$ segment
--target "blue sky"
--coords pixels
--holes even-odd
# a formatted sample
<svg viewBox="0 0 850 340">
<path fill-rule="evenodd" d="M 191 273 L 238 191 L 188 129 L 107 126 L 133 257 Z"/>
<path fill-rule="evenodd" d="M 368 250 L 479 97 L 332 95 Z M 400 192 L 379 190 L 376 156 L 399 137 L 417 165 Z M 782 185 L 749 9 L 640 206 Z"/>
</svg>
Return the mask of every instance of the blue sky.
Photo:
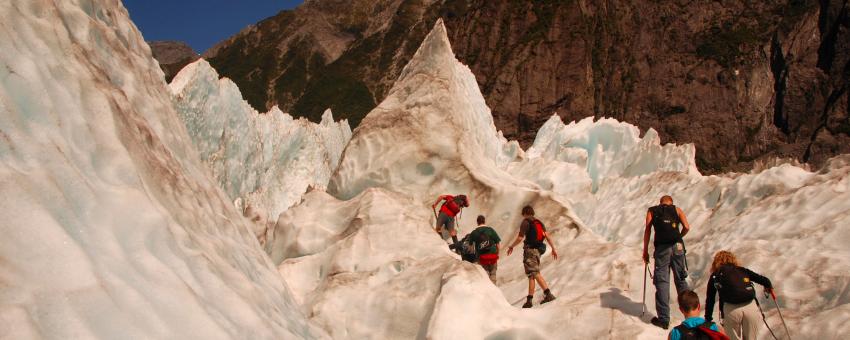
<svg viewBox="0 0 850 340">
<path fill-rule="evenodd" d="M 272 16 L 285 9 L 292 9 L 304 1 L 302 0 L 124 0 L 124 4 L 136 26 L 140 29 L 145 39 L 149 41 L 156 40 L 178 40 L 187 42 L 196 52 L 201 53 L 218 42 L 227 38 L 249 25 Z"/>
</svg>

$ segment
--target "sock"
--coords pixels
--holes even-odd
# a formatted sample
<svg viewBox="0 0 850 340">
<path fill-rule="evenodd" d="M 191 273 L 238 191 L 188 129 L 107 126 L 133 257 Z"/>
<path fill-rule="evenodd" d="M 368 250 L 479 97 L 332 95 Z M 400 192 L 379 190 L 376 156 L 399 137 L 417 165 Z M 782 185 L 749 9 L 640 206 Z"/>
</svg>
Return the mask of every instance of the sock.
<svg viewBox="0 0 850 340">
<path fill-rule="evenodd" d="M 532 301 L 533 297 L 532 295 L 528 295 L 527 297 L 527 301 Z"/>
<path fill-rule="evenodd" d="M 550 289 L 545 289 L 544 292 L 545 295 L 550 295 L 551 293 L 550 294 Z"/>
</svg>

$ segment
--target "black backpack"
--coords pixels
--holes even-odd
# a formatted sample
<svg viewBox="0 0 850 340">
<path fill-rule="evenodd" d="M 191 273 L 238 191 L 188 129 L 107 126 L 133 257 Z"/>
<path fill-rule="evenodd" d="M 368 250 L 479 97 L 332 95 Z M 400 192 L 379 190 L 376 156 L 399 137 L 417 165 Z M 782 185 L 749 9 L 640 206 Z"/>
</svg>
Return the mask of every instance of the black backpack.
<svg viewBox="0 0 850 340">
<path fill-rule="evenodd" d="M 526 247 L 531 248 L 538 249 L 541 256 L 546 252 L 547 248 L 544 242 L 545 238 L 543 234 L 546 231 L 545 226 L 541 221 L 535 218 L 526 219 L 530 224 L 525 236 L 524 241 Z"/>
<path fill-rule="evenodd" d="M 689 328 L 684 325 L 680 325 L 675 327 L 679 332 L 680 334 L 680 339 L 685 340 L 713 340 L 717 339 L 724 340 L 729 340 L 728 336 L 716 331 L 710 329 L 714 322 L 706 322 L 694 328 Z"/>
<path fill-rule="evenodd" d="M 712 276 L 715 287 L 719 293 L 722 301 L 726 303 L 740 304 L 747 303 L 755 299 L 755 290 L 746 272 L 740 268 L 732 265 L 727 264 L 720 267 Z"/>
<path fill-rule="evenodd" d="M 474 263 L 478 261 L 478 253 L 475 244 L 471 238 L 469 233 L 462 238 L 459 243 L 459 247 L 458 251 L 461 256 L 462 260 Z"/>
<path fill-rule="evenodd" d="M 682 240 L 679 227 L 681 223 L 676 206 L 672 205 L 662 205 L 664 204 L 649 208 L 652 215 L 651 225 L 652 224 L 656 233 L 655 237 L 654 244 L 658 245 L 665 244 L 672 244 L 683 241 Z"/>
<path fill-rule="evenodd" d="M 477 237 L 471 237 L 476 232 L 472 232 L 463 237 L 463 238 L 460 242 L 460 255 L 464 261 L 472 262 L 474 263 L 479 261 L 479 257 L 483 250 L 493 246 L 489 237 L 486 233 L 482 232 L 477 233 Z"/>
</svg>

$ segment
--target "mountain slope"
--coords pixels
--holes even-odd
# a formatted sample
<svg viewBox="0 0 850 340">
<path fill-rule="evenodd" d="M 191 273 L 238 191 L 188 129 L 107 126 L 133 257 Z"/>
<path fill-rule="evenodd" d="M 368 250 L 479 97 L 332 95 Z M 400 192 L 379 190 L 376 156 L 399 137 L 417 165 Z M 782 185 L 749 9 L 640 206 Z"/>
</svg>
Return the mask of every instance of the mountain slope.
<svg viewBox="0 0 850 340">
<path fill-rule="evenodd" d="M 688 3 L 648 1 L 487 1 L 465 0 L 425 1 L 363 1 L 314 0 L 256 24 L 205 53 L 213 67 L 239 85 L 249 102 L 262 111 L 277 104 L 282 110 L 317 121 L 326 106 L 356 126 L 364 115 L 386 96 L 388 89 L 437 17 L 444 18 L 460 60 L 470 66 L 493 113 L 497 127 L 526 146 L 530 145 L 536 131 L 553 112 L 568 120 L 606 116 L 632 123 L 643 129 L 655 127 L 664 141 L 698 144 L 697 163 L 704 172 L 749 168 L 754 162 L 782 156 L 820 165 L 832 155 L 850 151 L 847 85 L 850 55 L 850 19 L 846 0 L 741 1 Z"/>
<path fill-rule="evenodd" d="M 165 75 L 166 82 L 170 82 L 182 68 L 200 58 L 200 56 L 189 46 L 185 43 L 180 41 L 151 41 L 149 44 L 153 56 L 159 64 Z"/>
</svg>

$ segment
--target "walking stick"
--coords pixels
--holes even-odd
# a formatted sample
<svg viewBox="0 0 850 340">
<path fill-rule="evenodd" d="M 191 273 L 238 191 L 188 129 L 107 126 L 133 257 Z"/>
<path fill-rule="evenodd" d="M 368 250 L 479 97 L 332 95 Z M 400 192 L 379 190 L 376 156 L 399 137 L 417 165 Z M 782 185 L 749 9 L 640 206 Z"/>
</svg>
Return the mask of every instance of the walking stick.
<svg viewBox="0 0 850 340">
<path fill-rule="evenodd" d="M 439 223 L 439 219 L 435 209 L 432 209 L 432 211 L 435 217 L 435 224 L 434 231 L 438 233 L 438 234 L 442 234 L 438 231 L 439 225 L 436 225 Z"/>
<path fill-rule="evenodd" d="M 648 271 L 649 273 L 648 266 L 648 262 L 645 262 L 644 278 L 643 283 L 643 294 L 642 311 L 641 316 L 645 315 L 646 309 L 646 278 Z"/>
<path fill-rule="evenodd" d="M 766 298 L 769 295 L 772 299 L 776 307 L 782 323 L 787 335 L 789 340 L 791 339 L 790 333 L 783 316 L 782 315 L 781 310 L 778 304 L 774 291 L 772 289 L 765 293 Z"/>
<path fill-rule="evenodd" d="M 778 339 L 771 328 L 770 327 L 766 320 L 766 317 L 760 304 L 757 298 L 754 299 L 754 300 L 762 316 L 764 323 L 768 329 L 772 337 L 776 340 L 778 340 Z M 790 336 L 789 339 L 790 340 Z"/>
</svg>

